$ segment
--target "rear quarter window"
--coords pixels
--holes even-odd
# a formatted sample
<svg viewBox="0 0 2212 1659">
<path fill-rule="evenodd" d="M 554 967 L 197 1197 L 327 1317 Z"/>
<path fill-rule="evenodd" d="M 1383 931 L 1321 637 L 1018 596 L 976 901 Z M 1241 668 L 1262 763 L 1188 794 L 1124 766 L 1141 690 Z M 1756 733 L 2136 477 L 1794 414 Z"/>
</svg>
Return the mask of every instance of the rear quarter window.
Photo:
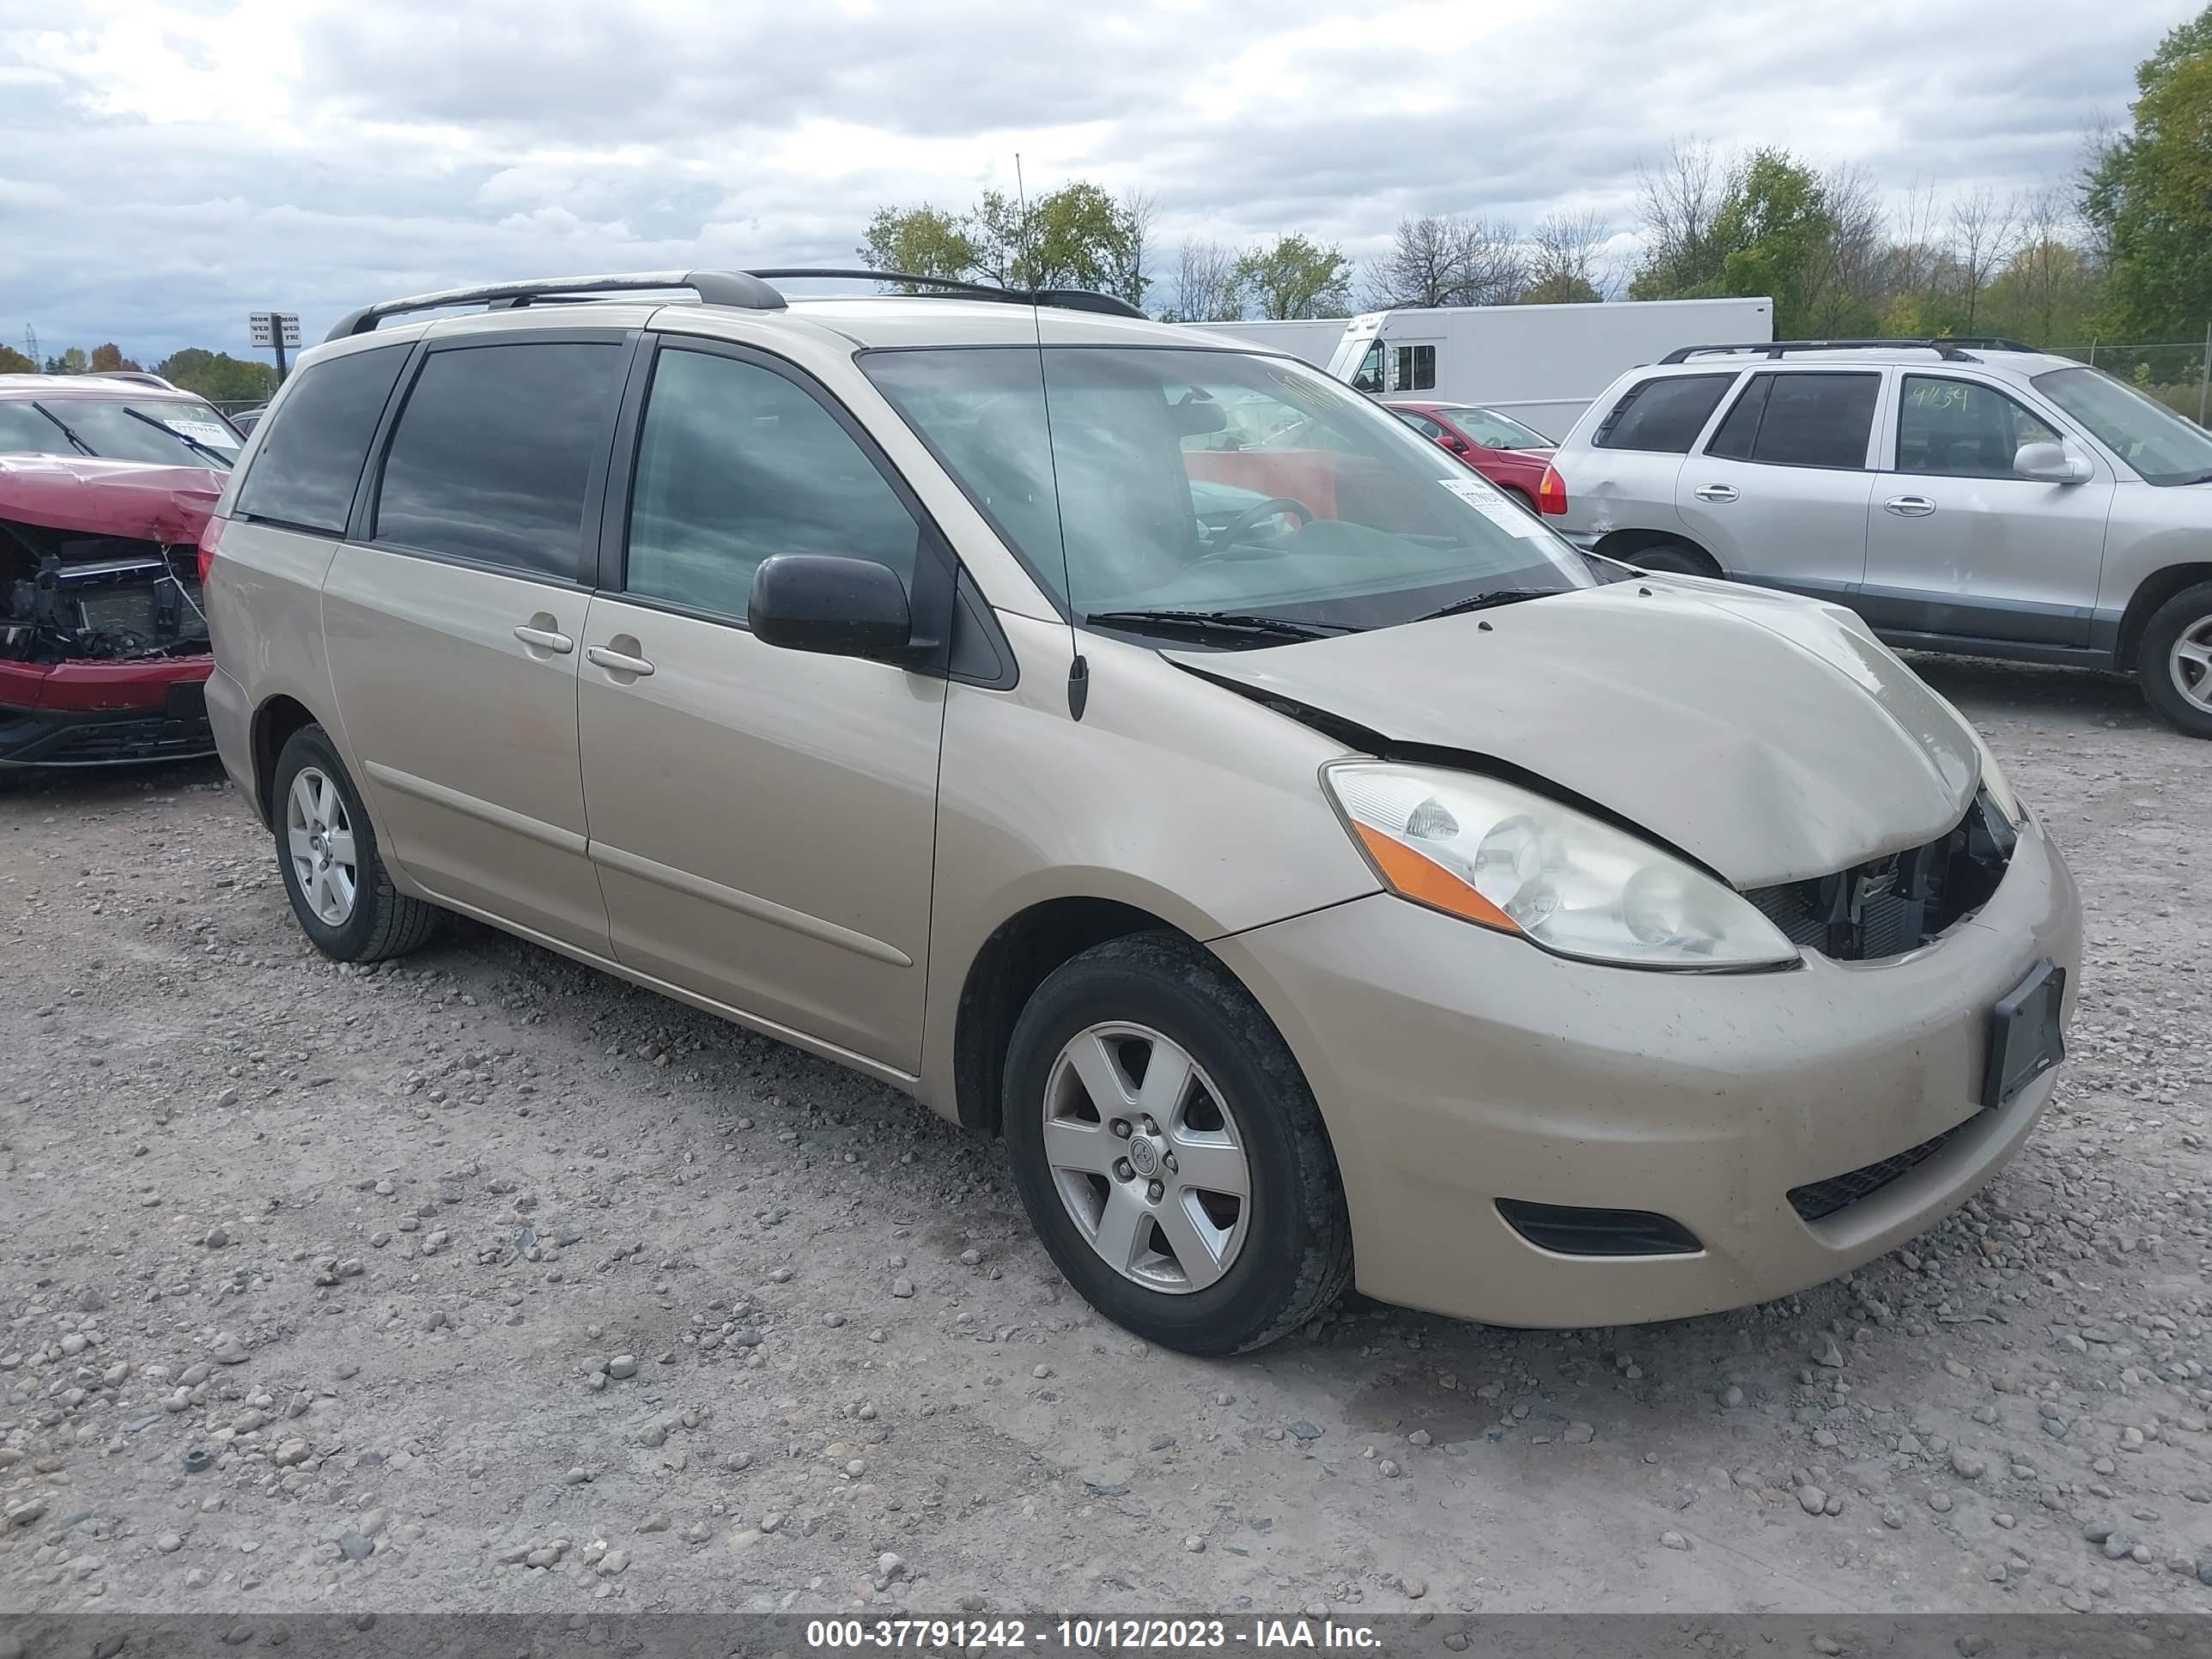
<svg viewBox="0 0 2212 1659">
<path fill-rule="evenodd" d="M 270 520 L 342 535 L 374 430 L 410 349 L 404 343 L 336 356 L 306 367 L 274 412 L 264 419 L 267 428 L 234 501 L 234 512 L 250 518 Z"/>
<path fill-rule="evenodd" d="M 1593 434 L 1593 447 L 1686 454 L 1735 376 L 1731 374 L 1657 377 L 1640 382 L 1626 392 Z"/>
</svg>

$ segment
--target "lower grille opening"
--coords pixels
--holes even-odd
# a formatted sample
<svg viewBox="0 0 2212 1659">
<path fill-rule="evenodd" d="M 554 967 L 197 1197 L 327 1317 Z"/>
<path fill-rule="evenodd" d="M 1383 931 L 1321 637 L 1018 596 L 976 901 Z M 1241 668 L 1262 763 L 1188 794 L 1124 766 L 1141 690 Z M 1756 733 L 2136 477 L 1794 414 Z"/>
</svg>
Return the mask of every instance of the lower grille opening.
<svg viewBox="0 0 2212 1659">
<path fill-rule="evenodd" d="M 1915 1169 L 1972 1126 L 1972 1118 L 1912 1147 L 1844 1174 L 1790 1189 L 1788 1198 L 1800 1217 L 1808 1222 L 1819 1221 L 1863 1200 Z"/>
<path fill-rule="evenodd" d="M 1650 1212 L 1563 1206 L 1501 1198 L 1496 1200 L 1498 1211 L 1514 1230 L 1530 1243 L 1553 1252 L 1571 1255 L 1609 1256 L 1696 1254 L 1704 1249 L 1694 1233 L 1670 1218 Z"/>
</svg>

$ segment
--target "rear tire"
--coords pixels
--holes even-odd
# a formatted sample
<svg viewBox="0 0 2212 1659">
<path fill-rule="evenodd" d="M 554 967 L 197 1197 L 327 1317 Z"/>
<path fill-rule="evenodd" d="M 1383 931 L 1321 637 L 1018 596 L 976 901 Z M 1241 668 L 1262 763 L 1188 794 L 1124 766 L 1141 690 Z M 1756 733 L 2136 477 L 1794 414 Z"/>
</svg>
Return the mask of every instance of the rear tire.
<svg viewBox="0 0 2212 1659">
<path fill-rule="evenodd" d="M 342 962 L 367 963 L 402 956 L 418 949 L 435 933 L 444 914 L 434 906 L 397 891 L 382 860 L 368 810 L 324 728 L 312 723 L 292 734 L 280 753 L 271 786 L 271 812 L 277 860 L 296 920 L 313 944 L 325 955 Z"/>
<path fill-rule="evenodd" d="M 1174 934 L 1147 933 L 1112 940 L 1080 953 L 1046 978 L 1015 1024 L 1006 1073 L 1003 1121 L 1015 1179 L 1036 1231 L 1060 1270 L 1096 1309 L 1138 1336 L 1185 1352 L 1217 1357 L 1264 1346 L 1316 1316 L 1341 1295 L 1352 1271 L 1352 1234 L 1334 1160 L 1316 1101 L 1285 1043 L 1261 1008 L 1206 951 Z M 1133 1132 L 1115 1136 L 1116 1117 Z"/>
<path fill-rule="evenodd" d="M 2148 619 L 2138 646 L 2136 665 L 2143 696 L 2153 710 L 2179 732 L 2201 738 L 2212 738 L 2212 581 L 2191 586 L 2164 603 Z"/>
<path fill-rule="evenodd" d="M 1622 559 L 1622 562 L 1654 573 L 1672 574 L 1719 579 L 1724 575 L 1715 562 L 1698 550 L 1680 542 L 1666 541 L 1651 543 Z"/>
</svg>

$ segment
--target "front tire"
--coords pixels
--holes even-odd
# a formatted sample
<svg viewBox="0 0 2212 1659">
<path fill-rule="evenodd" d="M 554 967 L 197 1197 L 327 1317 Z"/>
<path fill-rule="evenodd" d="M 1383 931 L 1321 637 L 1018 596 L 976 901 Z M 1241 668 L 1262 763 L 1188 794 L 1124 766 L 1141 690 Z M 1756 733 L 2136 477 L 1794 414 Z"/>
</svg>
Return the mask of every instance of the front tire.
<svg viewBox="0 0 2212 1659">
<path fill-rule="evenodd" d="M 2136 665 L 2142 691 L 2152 709 L 2173 727 L 2191 736 L 2212 739 L 2212 581 L 2189 587 L 2166 602 L 2148 619 L 2139 643 Z"/>
<path fill-rule="evenodd" d="M 1652 573 L 1673 574 L 1719 579 L 1723 574 L 1716 563 L 1696 550 L 1683 543 L 1668 541 L 1651 543 L 1620 562 Z"/>
<path fill-rule="evenodd" d="M 1040 985 L 1015 1024 L 1006 1065 L 1003 1120 L 1015 1178 L 1036 1230 L 1060 1270 L 1097 1310 L 1142 1338 L 1192 1354 L 1218 1357 L 1263 1346 L 1316 1316 L 1340 1296 L 1351 1275 L 1351 1233 L 1339 1176 L 1317 1105 L 1286 1045 L 1258 1004 L 1204 950 L 1173 934 L 1152 933 L 1108 941 L 1070 959 Z"/>
<path fill-rule="evenodd" d="M 343 962 L 368 963 L 404 955 L 422 945 L 435 932 L 442 914 L 434 906 L 397 891 L 383 862 L 368 812 L 327 734 L 318 724 L 295 732 L 281 750 L 272 783 L 272 814 L 277 860 L 295 917 L 311 941 L 324 955 Z"/>
</svg>

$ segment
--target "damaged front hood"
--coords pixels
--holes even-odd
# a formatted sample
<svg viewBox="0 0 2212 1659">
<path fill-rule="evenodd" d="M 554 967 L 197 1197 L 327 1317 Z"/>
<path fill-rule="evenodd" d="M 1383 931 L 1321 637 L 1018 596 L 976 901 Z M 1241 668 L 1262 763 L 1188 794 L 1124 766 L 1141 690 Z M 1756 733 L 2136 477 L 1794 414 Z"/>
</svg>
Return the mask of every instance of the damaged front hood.
<svg viewBox="0 0 2212 1659">
<path fill-rule="evenodd" d="M 1520 768 L 1602 805 L 1706 863 L 1741 889 L 1824 875 L 1937 838 L 1960 822 L 1979 782 L 1977 741 L 1962 719 L 1843 612 L 1792 597 L 1720 583 L 1650 577 L 1437 621 L 1247 653 L 1165 652 L 1187 670 L 1348 720 L 1398 743 L 1456 750 Z"/>
<path fill-rule="evenodd" d="M 215 470 L 95 459 L 0 453 L 0 520 L 92 535 L 122 538 L 177 545 L 196 544 L 222 493 L 226 476 Z"/>
</svg>

